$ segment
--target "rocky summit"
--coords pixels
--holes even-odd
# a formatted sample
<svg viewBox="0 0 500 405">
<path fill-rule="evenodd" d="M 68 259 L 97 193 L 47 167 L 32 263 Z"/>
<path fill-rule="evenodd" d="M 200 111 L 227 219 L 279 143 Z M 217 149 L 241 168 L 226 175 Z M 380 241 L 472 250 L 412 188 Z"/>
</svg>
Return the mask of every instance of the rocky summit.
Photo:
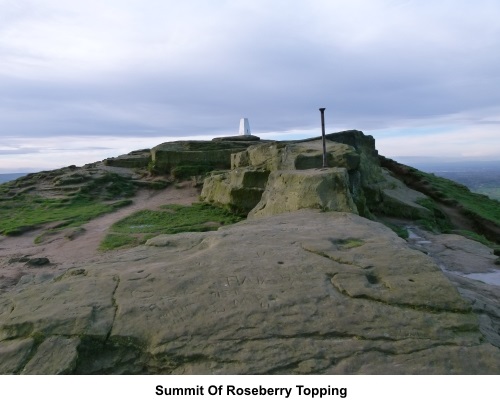
<svg viewBox="0 0 500 405">
<path fill-rule="evenodd" d="M 432 226 L 456 226 L 471 208 L 460 205 L 460 194 L 434 201 L 429 195 L 438 191 L 431 179 L 416 189 L 408 187 L 403 171 L 382 167 L 372 138 L 354 130 L 327 136 L 328 168 L 317 168 L 322 156 L 320 139 L 281 143 L 251 139 L 165 145 L 104 162 L 104 166 L 137 171 L 135 165 L 165 172 L 165 185 L 173 181 L 180 190 L 187 185 L 167 176 L 182 162 L 184 168 L 194 163 L 194 184 L 203 185 L 199 195 L 204 201 L 246 214 L 248 219 L 210 231 L 151 235 L 139 246 L 99 252 L 64 263 L 49 247 L 58 242 L 67 249 L 77 249 L 91 226 L 84 224 L 63 243 L 55 237 L 38 239 L 38 249 L 46 254 L 43 265 L 28 265 L 34 254 L 5 255 L 0 263 L 2 271 L 22 269 L 21 275 L 3 288 L 0 298 L 0 374 L 500 374 L 500 288 L 463 276 L 493 269 L 497 250 L 454 233 L 441 233 Z M 199 175 L 204 165 L 219 167 L 216 171 Z M 401 238 L 392 229 L 409 229 L 409 234 Z M 216 151 L 204 162 L 202 150 Z M 137 202 L 133 199 L 125 209 L 132 212 Z M 412 184 L 420 174 L 411 170 Z"/>
<path fill-rule="evenodd" d="M 476 317 L 459 294 L 429 257 L 411 248 L 386 227 L 350 213 L 330 213 L 302 210 L 297 212 L 248 221 L 212 232 L 157 236 L 142 246 L 103 261 L 67 271 L 59 276 L 25 279 L 1 298 L 0 332 L 2 373 L 174 373 L 178 374 L 349 373 L 405 374 L 410 373 L 500 373 L 500 350 L 484 340 Z"/>
</svg>

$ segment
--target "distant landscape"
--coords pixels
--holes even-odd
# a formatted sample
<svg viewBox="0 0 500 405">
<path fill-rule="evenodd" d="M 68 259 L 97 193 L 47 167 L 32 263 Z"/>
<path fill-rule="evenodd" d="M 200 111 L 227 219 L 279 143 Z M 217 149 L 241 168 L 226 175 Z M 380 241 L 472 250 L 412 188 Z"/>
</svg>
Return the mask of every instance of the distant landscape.
<svg viewBox="0 0 500 405">
<path fill-rule="evenodd" d="M 500 201 L 500 161 L 472 161 L 452 162 L 440 161 L 422 158 L 400 157 L 396 157 L 395 160 L 401 163 L 411 166 L 428 173 L 432 173 L 438 176 L 443 177 L 462 184 L 468 187 L 471 191 L 483 194 Z"/>
<path fill-rule="evenodd" d="M 27 174 L 28 173 L 3 173 L 5 174 L 0 174 L 0 184 L 16 179 Z"/>
</svg>

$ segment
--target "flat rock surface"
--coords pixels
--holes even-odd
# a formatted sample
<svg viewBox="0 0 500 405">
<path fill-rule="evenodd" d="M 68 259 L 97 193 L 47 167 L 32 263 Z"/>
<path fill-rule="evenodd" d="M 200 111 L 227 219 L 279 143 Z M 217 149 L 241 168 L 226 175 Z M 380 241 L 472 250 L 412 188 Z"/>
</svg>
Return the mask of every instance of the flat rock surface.
<svg viewBox="0 0 500 405">
<path fill-rule="evenodd" d="M 0 364 L 4 373 L 163 373 L 186 374 L 360 374 L 498 374 L 500 370 L 500 350 L 485 339 L 479 328 L 478 316 L 429 256 L 414 249 L 384 226 L 350 213 L 323 213 L 308 209 L 267 218 L 249 220 L 211 232 L 157 236 L 144 246 L 108 255 L 91 263 L 70 269 L 51 278 L 25 278 L 0 297 Z"/>
<path fill-rule="evenodd" d="M 498 284 L 500 268 L 495 262 L 497 258 L 492 249 L 480 243 L 455 234 L 434 234 L 414 227 L 411 231 L 412 236 L 409 241 L 411 246 L 425 253 L 435 261 L 447 277 L 457 288 L 462 297 L 469 302 L 480 321 L 480 328 L 490 343 L 500 348 L 500 285 Z"/>
</svg>

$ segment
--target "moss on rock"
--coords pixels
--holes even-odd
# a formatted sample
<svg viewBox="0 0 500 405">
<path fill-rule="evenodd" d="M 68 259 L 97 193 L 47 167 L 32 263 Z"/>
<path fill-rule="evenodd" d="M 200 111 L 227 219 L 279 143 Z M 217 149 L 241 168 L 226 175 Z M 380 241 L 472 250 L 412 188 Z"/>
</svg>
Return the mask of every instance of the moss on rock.
<svg viewBox="0 0 500 405">
<path fill-rule="evenodd" d="M 329 168 L 325 169 L 296 170 L 284 171 L 275 171 L 271 173 L 261 200 L 253 210 L 249 213 L 249 217 L 261 217 L 308 208 L 320 209 L 326 211 L 336 211 L 358 213 L 349 190 L 347 171 L 343 168 Z"/>
</svg>

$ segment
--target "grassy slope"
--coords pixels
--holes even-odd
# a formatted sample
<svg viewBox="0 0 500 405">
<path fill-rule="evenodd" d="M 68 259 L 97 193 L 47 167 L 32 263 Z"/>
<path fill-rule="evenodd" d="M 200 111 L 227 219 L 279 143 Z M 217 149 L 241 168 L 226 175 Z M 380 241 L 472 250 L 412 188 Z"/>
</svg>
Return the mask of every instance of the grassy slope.
<svg viewBox="0 0 500 405">
<path fill-rule="evenodd" d="M 449 211 L 453 211 L 455 215 L 464 219 L 463 223 L 469 222 L 473 225 L 469 229 L 461 228 L 468 235 L 478 234 L 473 238 L 487 239 L 498 244 L 500 240 L 500 202 L 482 194 L 472 192 L 466 186 L 432 174 L 426 173 L 384 157 L 380 157 L 381 166 L 389 169 L 392 173 L 409 187 L 426 194 L 430 199 L 427 203 L 430 209 L 436 209 L 436 223 L 440 222 L 445 223 L 448 218 L 439 210 L 439 205 Z M 445 229 L 441 229 L 442 232 L 447 230 L 445 225 Z M 421 202 L 422 206 L 427 202 Z"/>
<path fill-rule="evenodd" d="M 111 212 L 131 202 L 129 198 L 135 195 L 138 183 L 127 177 L 104 171 L 91 173 L 78 171 L 60 170 L 37 173 L 0 185 L 0 234 L 15 236 L 48 224 L 58 229 L 71 227 L 75 229 L 92 219 L 103 214 Z M 137 212 L 115 224 L 101 244 L 101 249 L 106 250 L 124 246 L 132 246 L 140 244 L 150 237 L 163 233 L 175 233 L 193 231 L 207 231 L 216 229 L 220 226 L 240 221 L 242 217 L 233 214 L 223 209 L 206 204 L 194 204 L 190 206 L 166 205 L 159 211 L 144 210 Z M 146 187 L 158 188 L 158 182 L 149 182 Z M 50 230 L 41 234 L 38 239 L 42 238 Z M 163 182 L 161 188 L 168 184 Z"/>
<path fill-rule="evenodd" d="M 113 225 L 101 244 L 101 250 L 108 250 L 126 246 L 134 246 L 143 242 L 147 239 L 160 234 L 171 234 L 185 232 L 199 232 L 215 230 L 220 226 L 237 222 L 244 219 L 221 208 L 207 204 L 197 203 L 190 206 L 172 205 L 168 205 L 162 206 L 160 211 L 144 210 L 139 211 L 119 221 Z"/>
<path fill-rule="evenodd" d="M 435 191 L 438 198 L 444 201 L 450 200 L 449 202 L 454 204 L 454 201 L 470 213 L 488 220 L 500 226 L 500 202 L 482 194 L 472 192 L 466 187 L 447 179 L 430 174 L 418 171 L 415 169 L 419 177 L 428 182 Z"/>
<path fill-rule="evenodd" d="M 100 215 L 113 211 L 131 202 L 127 199 L 134 195 L 137 187 L 130 180 L 112 173 L 107 173 L 96 178 L 85 179 L 85 183 L 79 187 L 75 187 L 65 195 L 54 197 L 43 197 L 34 185 L 44 181 L 57 182 L 57 177 L 43 177 L 44 173 L 24 177 L 18 180 L 0 185 L 0 233 L 7 235 L 18 235 L 47 223 L 59 222 L 60 227 L 78 226 Z"/>
</svg>

